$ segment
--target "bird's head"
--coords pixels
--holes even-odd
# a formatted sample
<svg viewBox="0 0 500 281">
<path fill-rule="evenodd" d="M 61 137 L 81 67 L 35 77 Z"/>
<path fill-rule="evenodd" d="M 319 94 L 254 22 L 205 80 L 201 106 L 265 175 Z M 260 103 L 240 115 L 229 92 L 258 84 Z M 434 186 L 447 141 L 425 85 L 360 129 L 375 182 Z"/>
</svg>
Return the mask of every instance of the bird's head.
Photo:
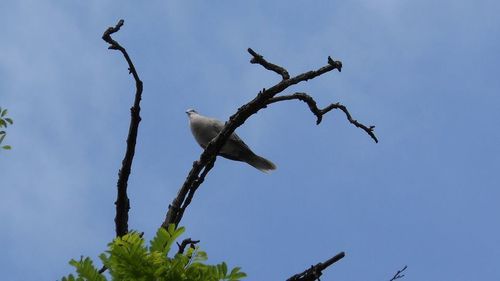
<svg viewBox="0 0 500 281">
<path fill-rule="evenodd" d="M 193 116 L 194 114 L 198 114 L 196 110 L 192 109 L 188 109 L 187 108 L 186 113 L 188 116 L 189 117 Z"/>
</svg>

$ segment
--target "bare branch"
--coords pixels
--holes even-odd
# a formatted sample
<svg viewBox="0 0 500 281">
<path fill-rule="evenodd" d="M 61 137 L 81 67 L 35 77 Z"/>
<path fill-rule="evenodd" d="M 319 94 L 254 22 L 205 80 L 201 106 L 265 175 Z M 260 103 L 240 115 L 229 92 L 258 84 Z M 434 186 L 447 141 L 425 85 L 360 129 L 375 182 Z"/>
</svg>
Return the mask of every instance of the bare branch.
<svg viewBox="0 0 500 281">
<path fill-rule="evenodd" d="M 109 49 L 118 50 L 123 54 L 128 64 L 129 72 L 133 75 L 136 85 L 136 90 L 134 103 L 130 110 L 131 110 L 131 118 L 127 140 L 127 145 L 125 155 L 122 162 L 122 166 L 118 174 L 117 188 L 116 213 L 115 221 L 116 235 L 121 236 L 125 235 L 128 231 L 128 212 L 130 208 L 130 203 L 127 194 L 127 185 L 135 152 L 136 143 L 139 124 L 141 120 L 140 113 L 140 104 L 143 88 L 143 84 L 139 77 L 134 65 L 131 60 L 126 50 L 116 41 L 111 38 L 111 34 L 112 34 L 120 30 L 124 23 L 124 20 L 120 20 L 115 27 L 109 27 L 104 33 L 102 37 L 103 40 L 110 44 Z"/>
<path fill-rule="evenodd" d="M 104 33 L 102 37 L 103 40 L 110 44 L 109 49 L 117 49 L 120 47 L 119 43 L 114 40 L 111 38 L 111 34 L 118 32 L 123 25 L 125 20 L 121 19 L 118 22 L 115 27 L 108 27 L 108 28 Z"/>
<path fill-rule="evenodd" d="M 261 109 L 266 107 L 267 101 L 286 89 L 291 86 L 307 80 L 311 79 L 335 69 L 340 70 L 343 64 L 339 61 L 333 61 L 329 56 L 327 65 L 315 70 L 303 73 L 292 78 L 283 80 L 277 84 L 268 89 L 264 89 L 251 101 L 239 108 L 237 112 L 231 116 L 221 131 L 207 146 L 201 155 L 199 160 L 195 162 L 184 183 L 179 190 L 177 195 L 169 206 L 169 210 L 161 227 L 167 228 L 169 224 L 174 223 L 177 227 L 181 219 L 186 208 L 190 203 L 195 191 L 204 180 L 205 177 L 212 168 L 218 153 L 224 144 L 237 127 L 241 126 L 249 117 L 257 112 Z"/>
<path fill-rule="evenodd" d="M 98 273 L 102 274 L 103 273 L 108 269 L 106 266 L 102 266 L 101 269 L 99 269 Z"/>
<path fill-rule="evenodd" d="M 214 158 L 213 161 L 209 162 L 201 174 L 198 178 L 193 184 L 192 188 L 190 189 L 186 199 L 185 200 L 179 210 L 179 218 L 182 218 L 183 215 L 186 209 L 189 205 L 191 202 L 194 195 L 194 194 L 199 186 L 203 183 L 205 177 L 215 164 L 216 158 Z M 177 226 L 180 221 L 180 219 L 175 223 Z"/>
<path fill-rule="evenodd" d="M 288 72 L 285 68 L 279 66 L 272 63 L 267 62 L 263 57 L 263 56 L 258 54 L 250 48 L 249 47 L 247 51 L 254 57 L 249 61 L 253 64 L 259 64 L 263 66 L 265 68 L 269 70 L 273 71 L 282 76 L 283 80 L 289 79 L 290 77 L 289 73 Z"/>
<path fill-rule="evenodd" d="M 345 252 L 341 252 L 324 262 L 321 262 L 304 271 L 289 278 L 287 281 L 310 281 L 319 280 L 319 278 L 322 274 L 322 271 L 334 263 L 345 257 Z"/>
<path fill-rule="evenodd" d="M 397 279 L 403 278 L 405 275 L 400 273 L 404 272 L 407 268 L 407 265 L 405 265 L 402 269 L 397 271 L 395 274 L 389 281 L 393 281 Z"/>
<path fill-rule="evenodd" d="M 310 110 L 317 118 L 316 124 L 318 125 L 322 122 L 323 115 L 334 109 L 338 109 L 342 110 L 345 114 L 349 122 L 357 127 L 362 129 L 378 144 L 378 140 L 373 131 L 376 126 L 366 126 L 353 119 L 351 115 L 345 106 L 339 103 L 330 104 L 330 105 L 322 109 L 318 109 L 316 101 L 312 97 L 305 93 L 295 93 L 290 95 L 274 97 L 268 100 L 266 104 L 270 104 L 282 101 L 289 100 L 299 100 L 304 102 L 308 105 Z"/>
<path fill-rule="evenodd" d="M 191 238 L 187 238 L 182 241 L 181 244 L 177 243 L 176 243 L 179 249 L 178 250 L 177 254 L 183 254 L 185 250 L 185 249 L 188 245 L 193 248 L 195 247 L 193 246 L 200 242 L 200 240 L 192 240 Z"/>
</svg>

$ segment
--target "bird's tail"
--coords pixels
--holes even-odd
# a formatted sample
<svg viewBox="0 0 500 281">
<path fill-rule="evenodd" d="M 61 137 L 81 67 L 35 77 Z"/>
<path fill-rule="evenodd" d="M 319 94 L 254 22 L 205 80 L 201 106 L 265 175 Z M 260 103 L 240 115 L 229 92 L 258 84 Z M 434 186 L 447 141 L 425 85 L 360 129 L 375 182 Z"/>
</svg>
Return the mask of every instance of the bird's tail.
<svg viewBox="0 0 500 281">
<path fill-rule="evenodd" d="M 276 170 L 276 165 L 270 161 L 266 159 L 255 154 L 253 154 L 247 159 L 247 163 L 261 171 L 265 173 L 267 173 L 272 170 Z"/>
</svg>

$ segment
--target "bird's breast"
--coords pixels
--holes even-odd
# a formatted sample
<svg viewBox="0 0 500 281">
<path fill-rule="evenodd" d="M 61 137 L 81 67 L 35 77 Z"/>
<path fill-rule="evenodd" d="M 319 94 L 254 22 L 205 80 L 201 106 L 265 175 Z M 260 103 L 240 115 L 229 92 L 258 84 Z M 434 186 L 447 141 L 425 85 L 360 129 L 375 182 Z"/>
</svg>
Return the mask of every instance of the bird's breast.
<svg viewBox="0 0 500 281">
<path fill-rule="evenodd" d="M 193 135 L 198 144 L 204 147 L 217 135 L 217 133 L 201 120 L 196 119 L 198 118 L 193 118 L 190 123 L 190 127 Z"/>
</svg>

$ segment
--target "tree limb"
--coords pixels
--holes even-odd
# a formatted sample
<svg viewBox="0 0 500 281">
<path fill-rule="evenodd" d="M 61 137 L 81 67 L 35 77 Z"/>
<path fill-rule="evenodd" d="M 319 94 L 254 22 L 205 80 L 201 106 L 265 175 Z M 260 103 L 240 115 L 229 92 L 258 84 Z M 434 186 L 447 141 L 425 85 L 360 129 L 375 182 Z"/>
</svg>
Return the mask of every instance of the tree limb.
<svg viewBox="0 0 500 281">
<path fill-rule="evenodd" d="M 182 241 L 181 244 L 177 243 L 176 243 L 178 247 L 178 250 L 177 254 L 183 254 L 185 250 L 185 248 L 189 245 L 194 248 L 196 244 L 200 242 L 200 240 L 192 240 L 191 238 L 187 238 Z"/>
<path fill-rule="evenodd" d="M 119 50 L 125 58 L 128 64 L 129 73 L 133 75 L 136 85 L 136 90 L 134 103 L 130 110 L 131 110 L 131 118 L 127 140 L 126 152 L 122 162 L 122 166 L 118 173 L 117 190 L 117 199 L 115 203 L 116 207 L 115 225 L 116 235 L 121 236 L 125 235 L 128 231 L 128 212 L 130 208 L 129 199 L 127 195 L 127 185 L 135 152 L 136 143 L 139 124 L 141 120 L 140 113 L 140 104 L 143 88 L 143 84 L 139 77 L 134 65 L 125 49 L 116 41 L 111 38 L 112 34 L 119 31 L 125 22 L 121 18 L 115 27 L 109 27 L 104 33 L 102 37 L 103 40 L 111 45 L 107 49 Z"/>
<path fill-rule="evenodd" d="M 254 57 L 249 61 L 253 64 L 259 64 L 263 66 L 265 68 L 269 70 L 273 71 L 282 76 L 283 80 L 289 79 L 291 77 L 290 76 L 287 70 L 282 67 L 279 66 L 272 63 L 267 62 L 263 57 L 263 56 L 258 54 L 250 48 L 248 48 L 248 52 Z"/>
<path fill-rule="evenodd" d="M 218 153 L 224 144 L 237 127 L 241 126 L 248 118 L 266 106 L 268 100 L 289 87 L 298 83 L 309 80 L 335 69 L 340 70 L 343 64 L 339 61 L 334 61 L 328 56 L 328 64 L 316 70 L 306 72 L 289 79 L 285 79 L 268 89 L 264 89 L 251 101 L 239 108 L 237 112 L 231 116 L 221 131 L 207 146 L 201 155 L 199 160 L 195 162 L 184 183 L 179 190 L 177 195 L 169 206 L 168 212 L 161 227 L 167 228 L 169 224 L 173 223 L 177 226 L 182 218 L 184 211 L 189 204 L 196 190 L 203 181 L 206 175 L 212 168 Z M 262 56 L 249 49 L 249 53 L 254 57 L 255 63 L 260 64 L 265 67 L 268 66 Z"/>
<path fill-rule="evenodd" d="M 397 271 L 395 274 L 389 281 L 393 281 L 397 279 L 403 278 L 405 275 L 400 273 L 404 272 L 407 268 L 407 265 L 405 265 L 402 269 Z"/>
<path fill-rule="evenodd" d="M 305 93 L 295 93 L 290 95 L 274 97 L 268 100 L 266 104 L 270 104 L 282 101 L 289 100 L 299 100 L 304 102 L 308 105 L 310 110 L 317 118 L 316 124 L 318 125 L 322 122 L 323 115 L 334 109 L 338 109 L 342 110 L 345 114 L 349 122 L 357 127 L 362 129 L 378 144 L 378 140 L 373 131 L 376 126 L 366 126 L 353 119 L 351 115 L 345 106 L 339 103 L 333 103 L 322 109 L 318 109 L 316 101 L 312 97 Z"/>
<path fill-rule="evenodd" d="M 321 262 L 302 272 L 294 275 L 288 279 L 286 280 L 289 281 L 310 281 L 319 280 L 319 278 L 322 274 L 322 271 L 334 263 L 345 257 L 345 252 L 341 252 L 324 262 Z"/>
</svg>

